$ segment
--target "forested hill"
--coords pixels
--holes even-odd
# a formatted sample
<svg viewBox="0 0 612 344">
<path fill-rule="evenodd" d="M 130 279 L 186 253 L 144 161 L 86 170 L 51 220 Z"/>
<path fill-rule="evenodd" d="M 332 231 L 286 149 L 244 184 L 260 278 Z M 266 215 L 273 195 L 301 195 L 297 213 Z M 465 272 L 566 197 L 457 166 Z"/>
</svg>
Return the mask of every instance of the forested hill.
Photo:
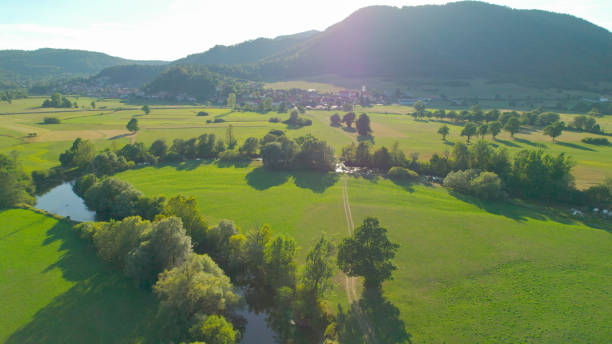
<svg viewBox="0 0 612 344">
<path fill-rule="evenodd" d="M 281 36 L 272 39 L 266 38 L 260 38 L 244 42 L 230 46 L 218 45 L 203 53 L 193 54 L 173 62 L 176 64 L 195 64 L 200 65 L 221 64 L 230 65 L 254 63 L 264 58 L 273 56 L 299 44 L 316 35 L 318 31 L 312 30 L 296 34 Z"/>
<path fill-rule="evenodd" d="M 129 60 L 108 55 L 103 53 L 79 50 L 45 48 L 32 51 L 14 50 L 6 50 L 0 51 L 0 75 L 5 79 L 11 79 L 15 81 L 26 80 L 42 80 L 56 78 L 65 78 L 81 76 L 88 76 L 98 73 L 107 67 L 130 64 L 153 65 L 166 63 L 161 61 L 143 61 Z"/>
<path fill-rule="evenodd" d="M 382 6 L 369 7 L 359 10 L 343 21 L 282 54 L 265 60 L 258 68 L 266 78 L 279 77 L 283 78 L 330 73 L 351 77 L 373 76 L 388 77 L 484 77 L 492 79 L 513 79 L 556 84 L 575 83 L 587 80 L 612 80 L 612 34 L 607 30 L 581 19 L 568 15 L 535 10 L 516 10 L 506 7 L 471 1 L 437 5 L 415 6 L 401 8 Z"/>
</svg>

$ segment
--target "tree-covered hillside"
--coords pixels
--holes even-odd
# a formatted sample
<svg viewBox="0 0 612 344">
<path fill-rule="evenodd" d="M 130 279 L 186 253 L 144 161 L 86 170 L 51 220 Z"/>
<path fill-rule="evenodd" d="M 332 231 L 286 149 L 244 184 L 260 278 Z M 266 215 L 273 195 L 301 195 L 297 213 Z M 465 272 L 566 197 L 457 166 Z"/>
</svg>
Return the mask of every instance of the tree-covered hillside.
<svg viewBox="0 0 612 344">
<path fill-rule="evenodd" d="M 412 77 L 483 77 L 494 80 L 527 82 L 544 86 L 566 87 L 586 81 L 612 81 L 612 34 L 605 29 L 573 16 L 535 10 L 516 10 L 506 7 L 470 1 L 439 5 L 413 6 L 400 8 L 381 6 L 363 8 L 339 23 L 279 56 L 268 58 L 256 68 L 267 78 L 290 78 L 331 73 L 349 77 L 389 77 L 393 78 Z"/>
<path fill-rule="evenodd" d="M 29 80 L 38 80 L 84 76 L 88 76 L 99 72 L 108 67 L 120 65 L 133 64 L 155 65 L 165 63 L 161 61 L 137 61 L 124 59 L 97 52 L 65 49 L 55 49 L 45 48 L 32 51 L 14 50 L 6 50 L 0 51 L 0 76 L 4 79 L 10 79 L 14 81 Z"/>
<path fill-rule="evenodd" d="M 229 65 L 254 63 L 264 58 L 273 56 L 299 44 L 316 35 L 318 31 L 313 30 L 291 35 L 280 36 L 272 39 L 266 38 L 260 38 L 244 42 L 230 46 L 218 45 L 205 52 L 191 55 L 174 62 L 178 64 L 195 64 L 199 65 L 222 64 Z"/>
</svg>

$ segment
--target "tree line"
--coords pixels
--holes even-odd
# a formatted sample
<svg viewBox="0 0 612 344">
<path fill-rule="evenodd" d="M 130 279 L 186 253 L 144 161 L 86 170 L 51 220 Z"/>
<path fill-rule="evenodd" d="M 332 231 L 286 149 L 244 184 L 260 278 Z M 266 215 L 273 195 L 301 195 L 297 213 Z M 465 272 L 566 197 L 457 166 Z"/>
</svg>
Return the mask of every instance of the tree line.
<svg viewBox="0 0 612 344">
<path fill-rule="evenodd" d="M 197 201 L 192 197 L 175 196 L 169 199 L 163 196 L 145 197 L 128 183 L 112 178 L 97 180 L 93 174 L 80 177 L 75 186 L 75 191 L 84 196 L 88 206 L 100 213 L 107 222 L 83 223 L 75 227 L 80 236 L 93 244 L 99 257 L 116 266 L 143 288 L 151 288 L 159 299 L 159 315 L 164 325 L 164 334 L 174 340 L 205 341 L 211 343 L 238 343 L 244 328 L 244 319 L 235 314 L 241 298 L 236 291 L 236 286 L 245 291 L 244 297 L 252 308 L 268 311 L 268 323 L 276 331 L 283 342 L 296 338 L 309 338 L 317 342 L 326 339 L 332 344 L 339 335 L 335 318 L 326 299 L 334 285 L 333 280 L 337 267 L 350 276 L 362 276 L 367 289 L 380 289 L 382 282 L 391 278 L 395 267 L 391 262 L 399 246 L 387 240 L 387 230 L 381 227 L 377 219 L 367 218 L 351 237 L 345 239 L 337 246 L 322 235 L 308 252 L 304 265 L 298 269 L 295 259 L 297 246 L 293 238 L 286 236 L 274 236 L 270 227 L 265 225 L 244 232 L 231 221 L 223 220 L 215 226 L 210 226 L 198 210 Z"/>
</svg>

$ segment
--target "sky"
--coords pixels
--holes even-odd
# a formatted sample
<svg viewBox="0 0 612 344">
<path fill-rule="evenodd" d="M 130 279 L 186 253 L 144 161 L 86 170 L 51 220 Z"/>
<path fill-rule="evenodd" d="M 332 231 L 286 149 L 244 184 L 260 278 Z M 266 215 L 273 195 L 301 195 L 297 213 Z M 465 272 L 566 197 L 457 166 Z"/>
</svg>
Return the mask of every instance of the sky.
<svg viewBox="0 0 612 344">
<path fill-rule="evenodd" d="M 239 1 L 231 0 L 19 0 L 0 0 L 0 49 L 15 49 L 32 50 L 45 47 L 90 50 L 130 59 L 171 61 L 195 53 L 202 52 L 218 44 L 229 45 L 260 37 L 273 37 L 315 29 L 322 30 L 342 20 L 358 9 L 369 5 L 388 5 L 400 7 L 427 4 L 443 4 L 449 1 L 427 0 L 317 0 L 299 1 L 277 0 Z M 492 0 L 488 2 L 521 9 L 538 9 L 574 15 L 612 31 L 612 0 Z"/>
</svg>

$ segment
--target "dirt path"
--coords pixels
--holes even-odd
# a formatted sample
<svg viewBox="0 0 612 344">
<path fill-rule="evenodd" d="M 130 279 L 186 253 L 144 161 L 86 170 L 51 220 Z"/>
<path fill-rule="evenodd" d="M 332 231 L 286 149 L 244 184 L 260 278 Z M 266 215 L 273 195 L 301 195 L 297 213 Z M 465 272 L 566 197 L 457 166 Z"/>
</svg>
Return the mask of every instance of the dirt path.
<svg viewBox="0 0 612 344">
<path fill-rule="evenodd" d="M 356 289 L 357 283 L 357 278 L 353 277 L 349 277 L 345 275 L 345 287 L 349 305 L 355 305 L 356 313 L 356 317 L 361 331 L 364 335 L 365 342 L 372 344 L 378 344 L 378 343 L 371 327 L 368 321 L 363 315 L 358 303 L 358 297 Z M 352 216 L 348 194 L 347 183 L 347 178 L 345 175 L 342 179 L 343 185 L 342 191 L 344 211 L 347 225 L 347 231 L 349 235 L 353 235 L 353 228 L 355 228 Z"/>
</svg>

